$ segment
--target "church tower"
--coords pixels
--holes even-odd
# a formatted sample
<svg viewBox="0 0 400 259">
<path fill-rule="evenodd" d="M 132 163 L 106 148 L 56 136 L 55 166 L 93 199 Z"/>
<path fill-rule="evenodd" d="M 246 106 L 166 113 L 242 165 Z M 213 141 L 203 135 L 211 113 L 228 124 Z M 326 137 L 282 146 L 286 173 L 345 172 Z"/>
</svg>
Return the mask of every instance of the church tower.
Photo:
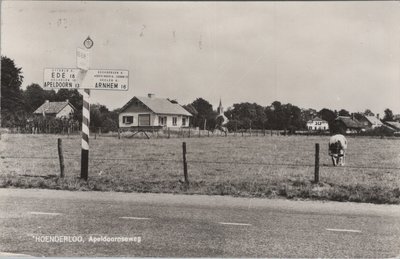
<svg viewBox="0 0 400 259">
<path fill-rule="evenodd" d="M 220 97 L 220 102 L 218 107 L 217 110 L 218 114 L 221 115 L 223 114 L 223 109 L 221 99 Z"/>
</svg>

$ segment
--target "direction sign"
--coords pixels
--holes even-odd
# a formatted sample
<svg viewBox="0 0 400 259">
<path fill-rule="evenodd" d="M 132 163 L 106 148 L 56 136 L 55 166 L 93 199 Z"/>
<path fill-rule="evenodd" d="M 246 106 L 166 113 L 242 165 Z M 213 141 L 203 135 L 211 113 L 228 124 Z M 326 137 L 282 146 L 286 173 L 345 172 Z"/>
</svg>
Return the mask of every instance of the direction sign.
<svg viewBox="0 0 400 259">
<path fill-rule="evenodd" d="M 90 61 L 89 51 L 85 50 L 81 48 L 77 48 L 76 53 L 77 63 L 77 67 L 83 70 L 87 70 L 89 69 Z"/>
<path fill-rule="evenodd" d="M 129 70 L 111 70 L 95 69 L 93 70 L 88 70 L 85 75 L 83 79 L 81 88 L 87 89 L 104 90 L 120 90 L 124 91 L 128 90 L 129 84 Z"/>
<path fill-rule="evenodd" d="M 47 88 L 53 88 L 57 89 L 62 88 L 67 88 L 71 89 L 80 87 L 80 85 L 79 81 L 81 80 L 79 75 L 80 71 L 79 69 L 63 68 L 46 68 L 44 71 L 44 87 Z"/>
<path fill-rule="evenodd" d="M 44 70 L 44 88 L 61 89 L 61 88 L 74 89 L 83 89 L 106 90 L 126 91 L 129 87 L 129 70 L 107 70 L 99 69 L 83 71 L 81 69 L 65 68 L 48 68 Z"/>
</svg>

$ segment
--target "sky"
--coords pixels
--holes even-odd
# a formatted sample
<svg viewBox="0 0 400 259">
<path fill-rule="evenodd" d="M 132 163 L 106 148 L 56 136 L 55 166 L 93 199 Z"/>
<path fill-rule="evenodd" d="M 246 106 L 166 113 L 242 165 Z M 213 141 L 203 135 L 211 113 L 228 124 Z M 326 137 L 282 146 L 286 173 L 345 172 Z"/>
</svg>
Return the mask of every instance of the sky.
<svg viewBox="0 0 400 259">
<path fill-rule="evenodd" d="M 144 96 L 153 92 L 157 97 L 175 99 L 181 104 L 187 104 L 200 97 L 206 99 L 216 108 L 221 97 L 225 110 L 234 103 L 253 102 L 266 106 L 277 100 L 283 103 L 291 103 L 301 108 L 328 109 L 345 109 L 351 112 L 361 112 L 368 108 L 381 115 L 386 107 L 400 114 L 400 1 L 377 2 L 373 1 L 335 2 L 159 2 L 55 1 L 1 1 L 1 54 L 14 60 L 18 67 L 22 67 L 24 79 L 23 88 L 35 82 L 43 86 L 43 68 L 76 68 L 76 48 L 83 47 L 83 40 L 90 35 L 94 42 L 91 52 L 91 69 L 121 69 L 129 71 L 129 88 L 127 92 L 103 90 L 91 90 L 91 102 L 103 104 L 112 109 L 121 107 L 134 96 Z"/>
</svg>

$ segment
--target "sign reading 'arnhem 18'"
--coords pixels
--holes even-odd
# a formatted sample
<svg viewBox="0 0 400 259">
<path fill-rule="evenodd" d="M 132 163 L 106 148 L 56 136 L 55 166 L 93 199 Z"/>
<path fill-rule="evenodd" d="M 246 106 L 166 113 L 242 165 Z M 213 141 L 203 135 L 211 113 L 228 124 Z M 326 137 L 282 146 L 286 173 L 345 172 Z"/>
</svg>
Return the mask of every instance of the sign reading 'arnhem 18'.
<svg viewBox="0 0 400 259">
<path fill-rule="evenodd" d="M 105 70 L 99 69 L 83 71 L 79 69 L 63 68 L 55 68 L 51 69 L 44 69 L 44 87 L 47 88 L 57 89 L 66 88 L 86 89 L 107 90 L 120 90 L 124 91 L 128 90 L 129 84 L 128 80 L 129 78 L 129 71 L 125 70 Z"/>
<path fill-rule="evenodd" d="M 128 82 L 129 74 L 127 70 L 87 70 L 86 74 L 82 83 L 82 88 L 88 89 L 105 90 L 128 90 Z"/>
</svg>

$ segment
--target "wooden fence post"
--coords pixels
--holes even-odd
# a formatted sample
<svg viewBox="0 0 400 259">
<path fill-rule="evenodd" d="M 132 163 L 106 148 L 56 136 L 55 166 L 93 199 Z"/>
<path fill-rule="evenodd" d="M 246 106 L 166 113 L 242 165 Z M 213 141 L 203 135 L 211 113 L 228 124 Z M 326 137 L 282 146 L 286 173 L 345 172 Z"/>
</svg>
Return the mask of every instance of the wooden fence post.
<svg viewBox="0 0 400 259">
<path fill-rule="evenodd" d="M 187 186 L 189 184 L 187 168 L 186 151 L 186 142 L 183 142 L 182 149 L 183 147 L 183 161 L 184 177 L 184 181 Z"/>
<path fill-rule="evenodd" d="M 319 183 L 319 143 L 316 143 L 315 146 L 315 166 L 314 179 L 314 183 Z"/>
<path fill-rule="evenodd" d="M 62 139 L 60 138 L 58 138 L 58 151 L 60 166 L 60 178 L 64 178 L 64 161 L 62 147 Z"/>
<path fill-rule="evenodd" d="M 199 139 L 201 136 L 201 131 L 199 126 Z"/>
<path fill-rule="evenodd" d="M 118 139 L 120 139 L 120 129 L 118 127 Z"/>
<path fill-rule="evenodd" d="M 208 137 L 210 137 L 210 132 L 211 131 L 207 130 L 208 134 Z"/>
<path fill-rule="evenodd" d="M 168 140 L 170 137 L 170 128 L 168 126 L 167 131 L 168 129 Z"/>
<path fill-rule="evenodd" d="M 189 126 L 189 131 L 188 136 L 190 139 L 190 132 L 191 134 L 190 128 Z"/>
</svg>

